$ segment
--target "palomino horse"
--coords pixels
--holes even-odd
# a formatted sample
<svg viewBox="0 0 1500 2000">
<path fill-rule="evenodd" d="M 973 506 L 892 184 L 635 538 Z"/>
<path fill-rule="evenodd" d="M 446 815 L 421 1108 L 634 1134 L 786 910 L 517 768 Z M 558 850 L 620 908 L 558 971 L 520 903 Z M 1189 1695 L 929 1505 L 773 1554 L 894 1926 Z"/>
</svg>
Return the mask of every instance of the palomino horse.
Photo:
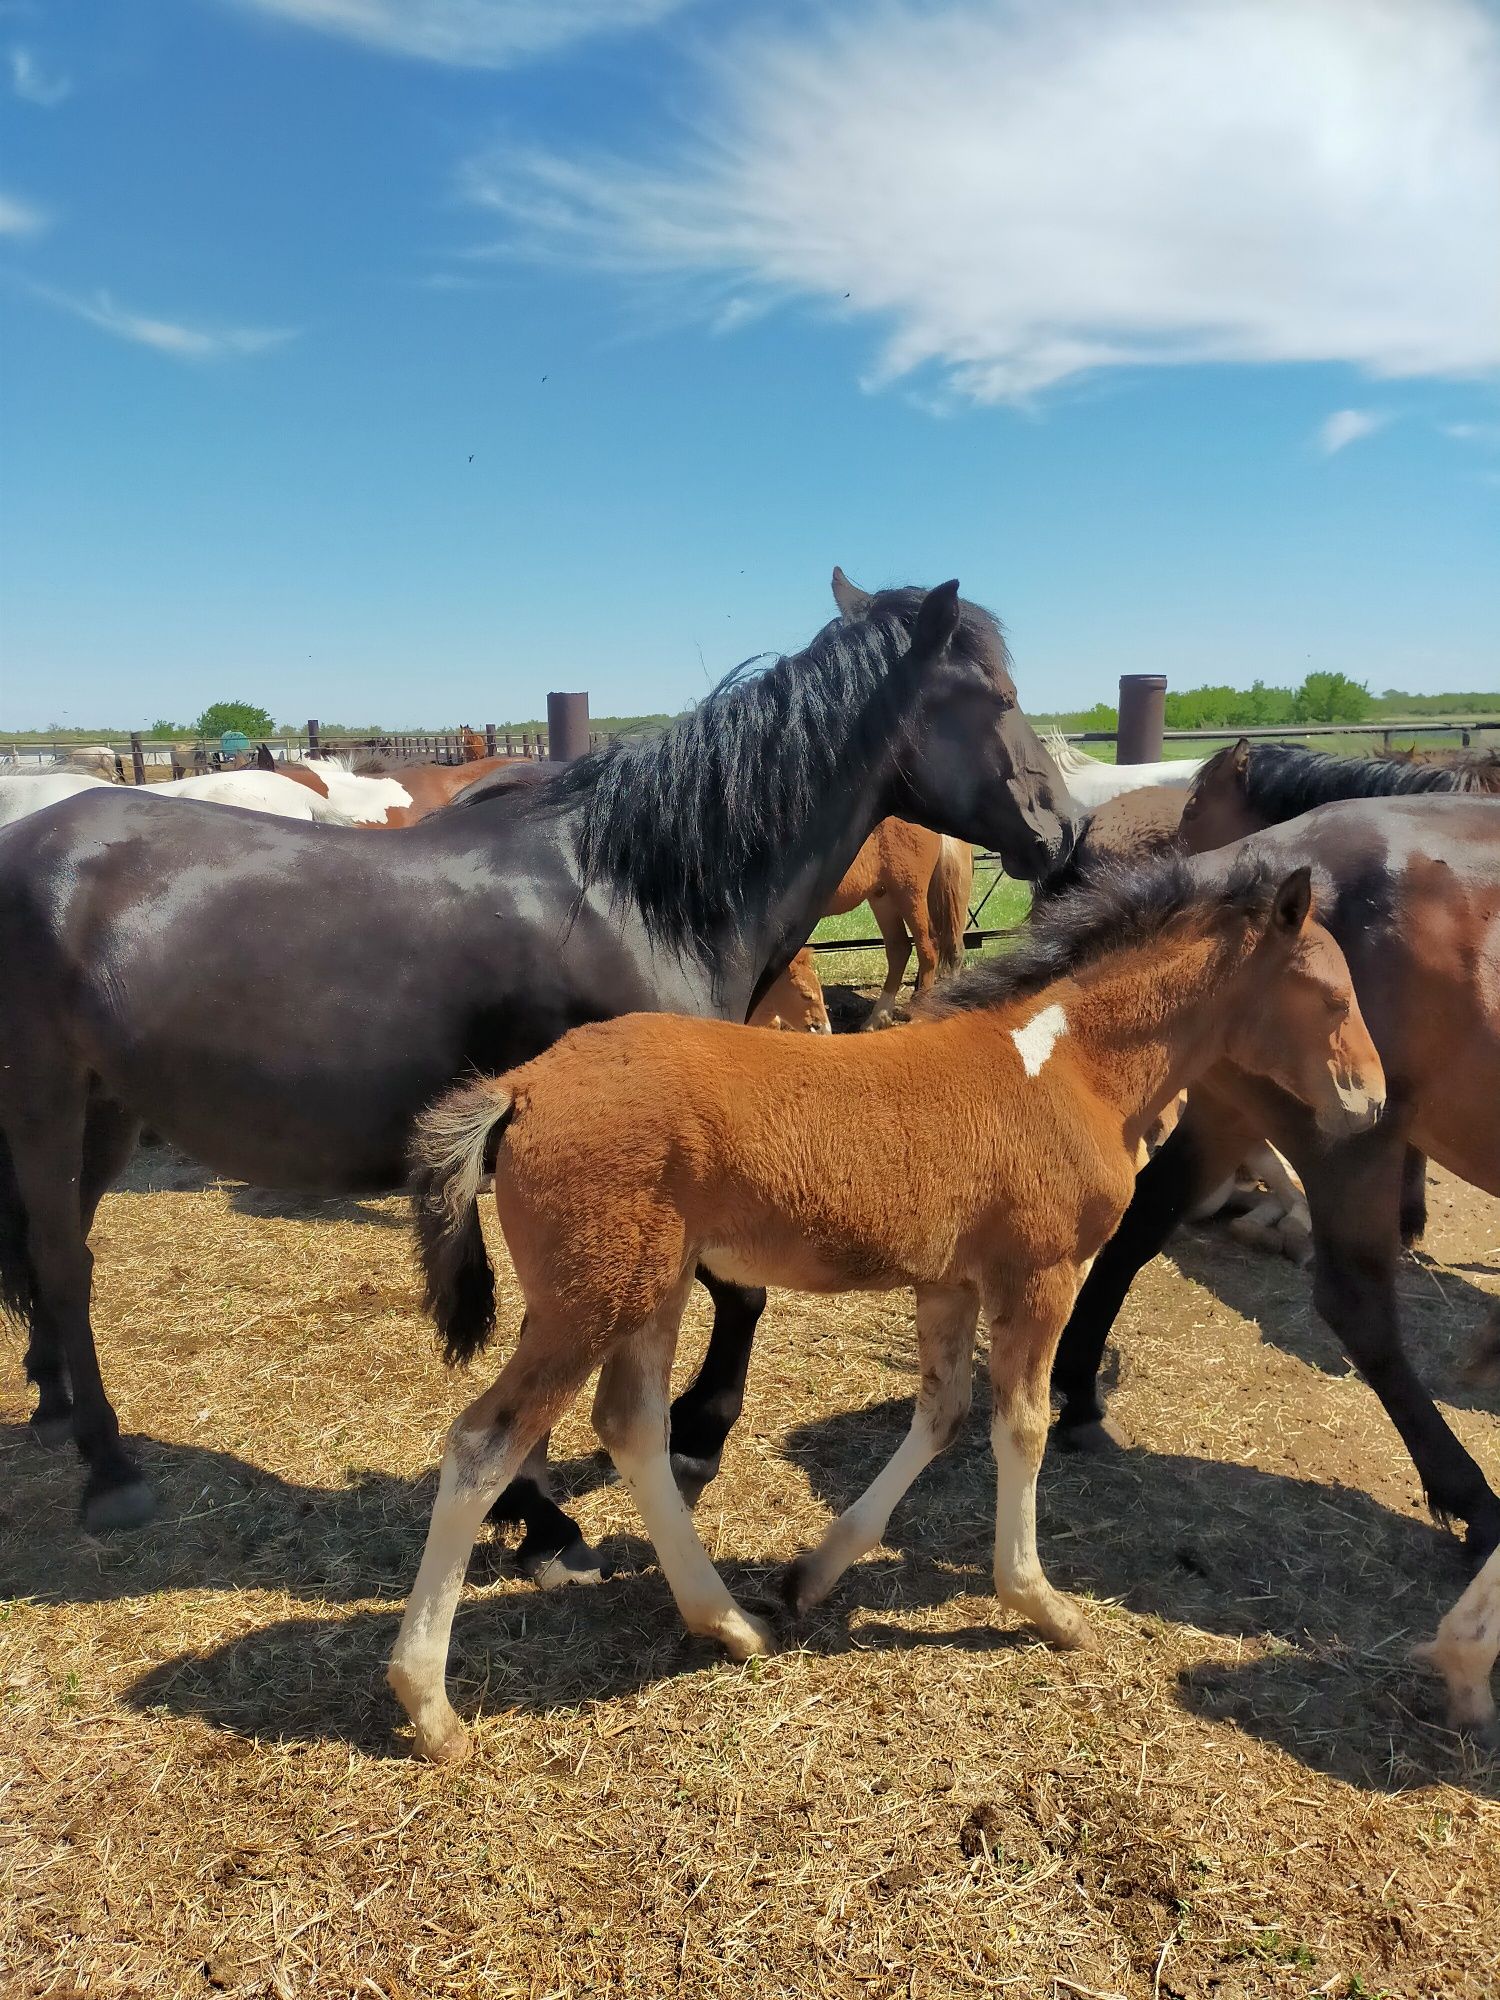
<svg viewBox="0 0 1500 2000">
<path fill-rule="evenodd" d="M 88 1469 L 83 1518 L 93 1528 L 144 1520 L 154 1504 L 104 1391 L 90 1324 L 90 1224 L 144 1120 L 219 1174 L 321 1194 L 399 1187 L 415 1116 L 458 1078 L 528 1060 L 575 1024 L 633 1010 L 745 1017 L 804 941 L 865 836 L 891 812 L 1001 847 L 1013 872 L 1032 878 L 1063 857 L 1073 835 L 1064 794 L 1017 702 L 998 625 L 948 586 L 884 592 L 757 677 L 734 676 L 660 736 L 613 745 L 525 782 L 500 769 L 394 841 L 192 806 L 165 809 L 127 788 L 96 791 L 5 830 L 0 852 L 0 1296 L 32 1329 L 27 1359 L 40 1435 L 73 1434 Z M 573 1524 L 532 1482 L 515 1493 L 539 1564 L 581 1547 Z M 764 1297 L 712 1280 L 718 1316 L 747 1349 Z"/>
<path fill-rule="evenodd" d="M 1500 1731 L 1496 1727 L 1496 1707 L 1489 1681 L 1500 1647 L 1500 1550 L 1493 1550 L 1463 1595 L 1442 1620 L 1433 1640 L 1414 1648 L 1414 1656 L 1432 1665 L 1443 1676 L 1448 1692 L 1450 1725 L 1456 1730 L 1485 1731 L 1500 1748 Z"/>
<path fill-rule="evenodd" d="M 1409 1144 L 1490 1194 L 1500 1195 L 1500 983 L 1494 978 L 1494 940 L 1500 915 L 1500 810 L 1483 798 L 1416 796 L 1333 803 L 1192 863 L 1207 880 L 1220 880 L 1248 854 L 1277 867 L 1312 864 L 1320 915 L 1345 952 L 1389 1082 L 1389 1110 L 1377 1129 L 1357 1140 L 1333 1144 L 1286 1095 L 1224 1063 L 1197 1081 L 1176 1130 L 1141 1174 L 1129 1210 L 1085 1283 L 1059 1350 L 1053 1380 L 1062 1400 L 1056 1439 L 1075 1448 L 1104 1449 L 1110 1441 L 1096 1379 L 1105 1341 L 1136 1273 L 1167 1241 L 1178 1220 L 1252 1148 L 1267 1137 L 1290 1162 L 1307 1192 L 1315 1249 L 1314 1303 L 1382 1403 L 1406 1445 L 1435 1514 L 1467 1523 L 1470 1548 L 1481 1557 L 1500 1540 L 1500 1504 L 1478 1466 L 1444 1422 L 1403 1353 L 1395 1292 L 1404 1163 Z"/>
<path fill-rule="evenodd" d="M 832 1033 L 832 1028 L 821 983 L 816 970 L 812 949 L 803 947 L 749 1015 L 749 1025 L 769 1027 L 795 1032 Z"/>
<path fill-rule="evenodd" d="M 351 824 L 382 829 L 406 828 L 453 802 L 473 785 L 502 770 L 529 761 L 501 755 L 447 766 L 422 762 L 387 764 L 379 775 L 355 771 L 344 757 L 319 758 L 305 763 L 289 763 L 276 767 L 285 777 L 319 794 Z"/>
<path fill-rule="evenodd" d="M 1069 742 L 1055 729 L 1046 732 L 1046 747 L 1075 800 L 1089 811 L 1132 791 L 1160 787 L 1184 791 L 1194 782 L 1204 760 L 1169 759 L 1143 764 L 1112 764 L 1093 758 Z"/>
<path fill-rule="evenodd" d="M 899 819 L 887 818 L 866 840 L 823 914 L 840 916 L 868 901 L 885 944 L 888 977 L 865 1026 L 873 1029 L 888 1021 L 897 1000 L 913 946 L 917 956 L 916 996 L 924 995 L 939 975 L 962 967 L 974 853 L 968 844 Z"/>
<path fill-rule="evenodd" d="M 582 1029 L 522 1069 L 454 1092 L 419 1121 L 413 1193 L 429 1299 L 446 1344 L 467 1353 L 485 1342 L 492 1320 L 474 1309 L 472 1206 L 481 1176 L 493 1166 L 496 1207 L 526 1303 L 518 1345 L 496 1381 L 451 1427 L 427 1543 L 389 1671 L 424 1756 L 459 1757 L 467 1741 L 444 1688 L 451 1623 L 476 1530 L 495 1496 L 596 1368 L 595 1426 L 633 1497 L 688 1629 L 717 1639 L 737 1660 L 769 1650 L 770 1629 L 736 1604 L 704 1551 L 668 1463 L 667 1395 L 681 1312 L 699 1264 L 737 1282 L 821 1293 L 915 1288 L 921 1386 L 908 1437 L 868 1489 L 786 1577 L 786 1597 L 797 1612 L 822 1600 L 848 1566 L 879 1542 L 896 1501 L 959 1430 L 968 1402 L 978 1315 L 989 1325 L 996 1480 L 995 1592 L 1060 1646 L 1089 1642 L 1083 1614 L 1042 1575 L 1035 1544 L 1035 1485 L 1046 1439 L 1048 1366 L 1083 1273 L 1128 1203 L 1139 1133 L 1202 1066 L 1227 1058 L 1282 1087 L 1333 1133 L 1364 1131 L 1382 1107 L 1381 1072 L 1337 946 L 1310 918 L 1309 871 L 1240 870 L 1228 886 L 1205 891 L 1178 862 L 1076 896 L 1009 956 L 952 983 L 926 1017 L 896 1036 L 838 1038 L 817 1046 L 713 1023 L 629 1018 Z"/>
</svg>

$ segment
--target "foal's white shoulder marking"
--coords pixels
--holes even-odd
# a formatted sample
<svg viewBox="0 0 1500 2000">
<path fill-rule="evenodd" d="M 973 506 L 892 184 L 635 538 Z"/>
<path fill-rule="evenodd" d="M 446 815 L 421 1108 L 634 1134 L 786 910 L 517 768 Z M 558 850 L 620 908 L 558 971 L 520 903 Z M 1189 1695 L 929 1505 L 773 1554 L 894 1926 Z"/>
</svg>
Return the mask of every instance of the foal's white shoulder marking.
<svg viewBox="0 0 1500 2000">
<path fill-rule="evenodd" d="M 1064 1008 L 1059 1003 L 1051 1003 L 1022 1026 L 1012 1031 L 1012 1039 L 1021 1057 L 1025 1073 L 1032 1077 L 1038 1075 L 1052 1053 L 1058 1040 L 1067 1030 L 1067 1016 Z"/>
</svg>

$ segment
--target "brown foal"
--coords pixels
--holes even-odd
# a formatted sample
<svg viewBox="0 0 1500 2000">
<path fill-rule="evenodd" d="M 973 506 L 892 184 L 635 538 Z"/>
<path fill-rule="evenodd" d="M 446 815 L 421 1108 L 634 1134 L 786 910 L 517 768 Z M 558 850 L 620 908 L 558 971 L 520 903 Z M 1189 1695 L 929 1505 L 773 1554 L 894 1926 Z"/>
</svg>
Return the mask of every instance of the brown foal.
<svg viewBox="0 0 1500 2000">
<path fill-rule="evenodd" d="M 428 1539 L 388 1674 L 426 1757 L 454 1760 L 468 1745 L 444 1686 L 451 1625 L 475 1534 L 492 1500 L 597 1367 L 594 1423 L 638 1509 L 686 1625 L 744 1659 L 770 1647 L 770 1628 L 736 1604 L 703 1547 L 671 1472 L 666 1442 L 669 1380 L 682 1308 L 698 1265 L 735 1282 L 825 1293 L 914 1287 L 921 1384 L 908 1436 L 868 1488 L 786 1578 L 793 1610 L 816 1604 L 882 1536 L 894 1504 L 958 1431 L 968 1406 L 977 1317 L 988 1325 L 997 1487 L 994 1576 L 998 1597 L 1061 1647 L 1088 1643 L 1083 1613 L 1046 1580 L 1036 1552 L 1035 1489 L 1047 1432 L 1051 1359 L 1083 1274 L 1131 1199 L 1138 1139 L 1165 1104 L 1208 1065 L 1225 1059 L 1279 1084 L 1340 1133 L 1366 1128 L 1383 1106 L 1384 1081 L 1339 948 L 1311 918 L 1308 870 L 1277 878 L 1252 868 L 1207 891 L 1180 860 L 1108 879 L 1056 906 L 1013 953 L 954 981 L 903 1034 L 814 1040 L 689 1019 L 635 1016 L 580 1028 L 523 1068 L 451 1093 L 424 1117 L 416 1144 L 416 1205 L 431 1305 L 445 1334 L 463 1333 L 468 1220 L 482 1175 L 493 1166 L 497 1209 L 527 1306 L 517 1347 L 496 1381 L 451 1427 Z"/>
</svg>

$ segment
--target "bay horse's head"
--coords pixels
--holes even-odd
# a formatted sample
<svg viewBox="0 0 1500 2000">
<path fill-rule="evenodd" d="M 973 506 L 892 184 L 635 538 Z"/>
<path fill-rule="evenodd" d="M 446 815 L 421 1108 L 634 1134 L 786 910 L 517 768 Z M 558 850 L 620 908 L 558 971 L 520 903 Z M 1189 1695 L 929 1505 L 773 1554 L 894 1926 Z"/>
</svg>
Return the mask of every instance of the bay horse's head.
<svg viewBox="0 0 1500 2000">
<path fill-rule="evenodd" d="M 1346 958 L 1334 938 L 1313 916 L 1310 870 L 1304 865 L 1281 881 L 1248 968 L 1258 993 L 1242 990 L 1230 1020 L 1223 1054 L 1239 1069 L 1271 1080 L 1312 1111 L 1320 1130 L 1333 1137 L 1346 1137 L 1371 1128 L 1384 1110 L 1385 1081 L 1382 1063 L 1362 1016 Z"/>
<path fill-rule="evenodd" d="M 956 582 L 926 593 L 911 587 L 865 593 L 835 567 L 831 584 L 841 617 L 850 625 L 889 620 L 901 625 L 911 643 L 906 670 L 921 673 L 923 685 L 886 807 L 889 813 L 952 836 L 994 847 L 1011 875 L 1031 882 L 1042 878 L 1067 860 L 1083 821 L 1051 759 L 1019 705 L 1003 633 L 991 613 L 959 597 Z"/>
<path fill-rule="evenodd" d="M 1213 755 L 1199 772 L 1181 813 L 1181 842 L 1187 853 L 1202 853 L 1226 846 L 1273 823 L 1252 807 L 1248 787 L 1250 742 L 1242 736 L 1238 741 Z"/>
</svg>

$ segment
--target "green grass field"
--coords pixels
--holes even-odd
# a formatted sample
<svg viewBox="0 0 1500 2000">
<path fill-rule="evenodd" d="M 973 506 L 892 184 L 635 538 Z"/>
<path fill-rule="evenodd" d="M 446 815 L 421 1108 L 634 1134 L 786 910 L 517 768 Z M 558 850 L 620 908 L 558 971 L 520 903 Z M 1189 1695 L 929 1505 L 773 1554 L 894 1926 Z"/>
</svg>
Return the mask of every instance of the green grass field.
<svg viewBox="0 0 1500 2000">
<path fill-rule="evenodd" d="M 986 930 L 1011 928 L 1023 922 L 1031 902 L 1028 885 L 1009 879 L 995 863 L 977 862 L 970 900 L 971 913 L 987 895 L 976 927 Z M 877 943 L 874 948 L 817 952 L 817 971 L 825 986 L 839 984 L 858 986 L 880 985 L 885 975 L 883 948 Z M 867 903 L 844 915 L 824 919 L 813 933 L 814 944 L 832 943 L 847 939 L 879 938 L 878 929 Z M 1004 948 L 1003 941 L 993 939 L 983 947 L 984 954 Z M 908 985 L 915 975 L 915 956 L 908 966 Z"/>
</svg>

